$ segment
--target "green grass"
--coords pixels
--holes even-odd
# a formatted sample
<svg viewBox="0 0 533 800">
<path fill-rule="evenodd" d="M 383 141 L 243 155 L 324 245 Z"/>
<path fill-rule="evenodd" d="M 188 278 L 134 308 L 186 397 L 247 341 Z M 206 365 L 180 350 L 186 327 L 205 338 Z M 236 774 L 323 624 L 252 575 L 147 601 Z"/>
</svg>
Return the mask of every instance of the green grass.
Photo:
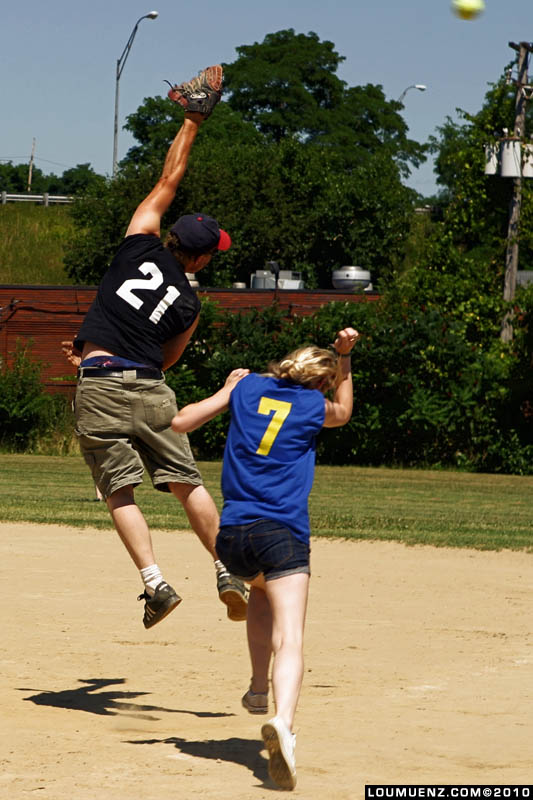
<svg viewBox="0 0 533 800">
<path fill-rule="evenodd" d="M 0 205 L 0 284 L 55 285 L 68 285 L 73 282 L 65 273 L 63 267 L 63 257 L 65 242 L 74 224 L 71 219 L 68 208 L 64 206 L 44 206 L 19 202 Z"/>
<path fill-rule="evenodd" d="M 310 504 L 312 531 L 314 535 L 360 539 L 396 540 L 411 545 L 417 544 L 482 549 L 523 549 L 533 552 L 530 511 L 533 477 L 488 475 L 435 471 L 318 466 Z M 80 456 L 59 457 L 16 455 L 0 455 L 0 521 L 26 521 L 110 529 L 110 519 L 104 504 L 95 502 L 93 485 L 87 468 Z M 148 479 L 136 492 L 137 500 L 152 528 L 173 529 L 189 527 L 180 504 L 169 495 L 154 491 Z M 206 485 L 220 508 L 220 462 L 205 462 L 200 464 Z"/>
<path fill-rule="evenodd" d="M 533 477 L 463 473 L 450 471 L 410 470 L 381 468 L 375 469 L 336 467 L 319 467 L 310 502 L 312 526 L 314 535 L 343 536 L 348 538 L 394 540 L 411 545 L 417 544 L 482 549 L 526 549 L 533 552 L 530 499 L 533 488 Z"/>
</svg>

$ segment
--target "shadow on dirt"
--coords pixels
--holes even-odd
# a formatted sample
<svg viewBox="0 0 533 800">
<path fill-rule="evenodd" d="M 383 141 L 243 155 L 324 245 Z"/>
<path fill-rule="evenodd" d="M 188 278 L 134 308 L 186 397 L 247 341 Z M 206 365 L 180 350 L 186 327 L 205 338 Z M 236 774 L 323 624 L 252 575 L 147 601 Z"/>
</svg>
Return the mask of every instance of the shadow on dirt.
<svg viewBox="0 0 533 800">
<path fill-rule="evenodd" d="M 179 750 L 181 754 L 192 757 L 231 762 L 248 768 L 266 789 L 273 786 L 268 776 L 268 760 L 260 754 L 264 747 L 263 742 L 258 740 L 251 740 L 235 737 L 219 740 L 210 739 L 199 741 L 192 741 L 177 737 L 170 737 L 162 739 L 128 740 L 127 744 L 142 745 L 167 744 L 172 745 Z"/>
<path fill-rule="evenodd" d="M 151 705 L 132 703 L 134 699 L 150 694 L 149 692 L 122 691 L 115 690 L 107 691 L 100 691 L 106 687 L 126 684 L 126 679 L 122 678 L 110 679 L 80 679 L 79 683 L 84 684 L 76 689 L 58 691 L 44 690 L 23 699 L 34 704 L 81 711 L 99 715 L 116 715 L 121 714 L 131 717 L 148 720 L 156 720 L 160 717 L 153 714 L 175 713 L 180 714 L 187 714 L 202 718 L 213 718 L 234 716 L 236 715 L 220 712 L 195 711 L 184 709 L 173 709 Z M 19 692 L 37 691 L 30 688 L 18 688 Z"/>
</svg>

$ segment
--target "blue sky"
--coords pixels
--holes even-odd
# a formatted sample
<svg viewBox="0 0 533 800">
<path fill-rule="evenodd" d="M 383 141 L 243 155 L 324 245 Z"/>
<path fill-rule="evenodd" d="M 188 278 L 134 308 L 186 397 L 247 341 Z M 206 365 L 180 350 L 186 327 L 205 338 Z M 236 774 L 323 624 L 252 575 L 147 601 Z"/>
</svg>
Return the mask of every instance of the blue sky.
<svg viewBox="0 0 533 800">
<path fill-rule="evenodd" d="M 0 129 L 0 159 L 21 163 L 29 160 L 34 137 L 36 164 L 45 172 L 62 173 L 65 168 L 88 162 L 100 173 L 110 174 L 112 167 L 115 65 L 138 18 L 154 9 L 160 13 L 156 20 L 142 20 L 120 81 L 120 123 L 150 95 L 165 94 L 164 78 L 180 83 L 211 63 L 234 61 L 238 45 L 262 41 L 267 33 L 293 27 L 297 33 L 315 32 L 322 40 L 330 40 L 345 59 L 337 74 L 350 85 L 372 83 L 381 84 L 388 99 L 397 99 L 406 87 L 418 83 L 428 85 L 425 92 L 410 90 L 405 97 L 404 116 L 413 139 L 424 142 L 449 115 L 456 120 L 456 107 L 475 112 L 480 108 L 489 83 L 496 80 L 515 55 L 508 41 L 533 40 L 533 5 L 531 0 L 486 0 L 486 11 L 474 21 L 462 21 L 452 14 L 449 0 L 307 0 L 275 0 L 255 4 L 241 0 L 178 3 L 167 0 L 92 0 L 82 3 L 77 0 L 19 0 L 3 8 L 0 35 L 0 75 L 2 118 Z M 431 163 L 415 171 L 407 183 L 426 195 L 436 190 Z M 119 160 L 133 142 L 126 132 L 119 133 Z"/>
</svg>

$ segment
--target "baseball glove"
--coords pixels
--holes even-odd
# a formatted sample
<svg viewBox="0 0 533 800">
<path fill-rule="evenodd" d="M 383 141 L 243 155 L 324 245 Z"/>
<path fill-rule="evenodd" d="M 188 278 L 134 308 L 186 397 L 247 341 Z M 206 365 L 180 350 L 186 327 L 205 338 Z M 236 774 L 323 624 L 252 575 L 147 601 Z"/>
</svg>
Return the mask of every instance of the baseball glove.
<svg viewBox="0 0 533 800">
<path fill-rule="evenodd" d="M 166 81 L 171 87 L 167 96 L 174 102 L 179 103 L 186 111 L 200 113 L 206 118 L 211 114 L 215 106 L 221 100 L 223 77 L 223 70 L 221 65 L 215 65 L 207 68 L 200 72 L 198 76 L 188 82 L 178 85 L 173 85 Z"/>
</svg>

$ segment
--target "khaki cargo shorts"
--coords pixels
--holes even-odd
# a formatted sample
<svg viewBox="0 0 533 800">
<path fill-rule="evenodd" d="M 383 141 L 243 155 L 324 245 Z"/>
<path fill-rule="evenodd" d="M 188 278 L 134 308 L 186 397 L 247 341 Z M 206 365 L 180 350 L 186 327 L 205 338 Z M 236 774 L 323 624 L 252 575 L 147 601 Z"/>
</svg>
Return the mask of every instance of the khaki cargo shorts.
<svg viewBox="0 0 533 800">
<path fill-rule="evenodd" d="M 145 467 L 156 489 L 168 492 L 168 482 L 202 486 L 202 479 L 193 457 L 187 435 L 174 433 L 169 426 L 177 410 L 174 392 L 167 386 L 164 379 L 138 379 L 131 370 L 120 377 L 80 377 L 75 396 L 76 433 L 83 456 L 92 473 L 94 481 L 105 498 L 126 485 L 138 486 L 142 481 Z"/>
</svg>

